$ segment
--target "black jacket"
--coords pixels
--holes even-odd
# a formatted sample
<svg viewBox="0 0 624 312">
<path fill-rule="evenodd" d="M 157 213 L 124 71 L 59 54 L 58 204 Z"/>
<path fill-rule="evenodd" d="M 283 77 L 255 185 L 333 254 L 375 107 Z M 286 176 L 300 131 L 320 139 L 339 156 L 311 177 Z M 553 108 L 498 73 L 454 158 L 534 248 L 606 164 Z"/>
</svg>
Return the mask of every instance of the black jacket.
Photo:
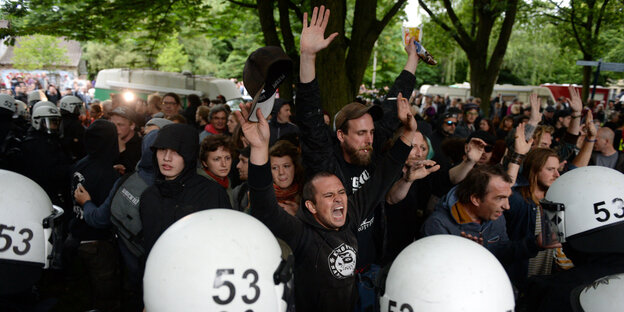
<svg viewBox="0 0 624 312">
<path fill-rule="evenodd" d="M 377 198 L 382 197 L 392 185 L 386 181 L 392 181 L 401 174 L 401 169 L 411 149 L 399 140 L 381 162 L 369 181 L 365 184 L 361 190 L 348 196 L 347 213 L 345 225 L 337 230 L 329 230 L 318 223 L 302 201 L 296 217 L 289 215 L 277 203 L 273 188 L 271 171 L 268 163 L 261 166 L 249 164 L 249 181 L 251 208 L 251 214 L 265 224 L 275 236 L 285 241 L 293 250 L 295 257 L 295 289 L 297 311 L 352 311 L 357 295 L 355 275 L 356 263 L 358 252 L 358 243 L 356 236 L 360 223 L 373 211 L 377 204 Z"/>
<path fill-rule="evenodd" d="M 124 151 L 120 153 L 116 164 L 122 164 L 125 168 L 125 172 L 127 173 L 135 171 L 136 166 L 141 157 L 141 139 L 136 132 L 133 137 L 127 142 L 126 141 L 126 146 Z"/>
<path fill-rule="evenodd" d="M 118 143 L 116 127 L 113 123 L 103 119 L 99 119 L 92 123 L 85 132 L 85 148 L 87 152 L 86 156 L 76 163 L 72 169 L 72 195 L 75 190 L 78 183 L 82 184 L 89 194 L 91 198 L 91 202 L 97 206 L 101 205 L 106 199 L 115 182 L 120 176 L 113 167 L 113 160 L 118 156 Z M 74 206 L 74 218 L 70 224 L 70 231 L 73 237 L 80 241 L 109 239 L 111 235 L 109 230 L 103 229 L 97 229 L 90 226 L 84 221 L 83 212 L 83 207 Z"/>
<path fill-rule="evenodd" d="M 65 209 L 71 208 L 70 189 L 70 159 L 61 145 L 58 135 L 50 135 L 30 127 L 23 140 L 17 142 L 17 145 L 12 147 L 8 160 L 8 169 L 21 174 L 33 180 L 42 187 L 50 198 L 53 204 L 57 205 Z"/>
<path fill-rule="evenodd" d="M 171 225 L 181 218 L 194 212 L 212 208 L 231 208 L 229 198 L 224 188 L 217 183 L 200 176 L 196 172 L 197 160 L 199 152 L 199 141 L 197 131 L 192 126 L 180 124 L 171 124 L 162 128 L 152 146 L 154 153 L 154 164 L 156 172 L 156 178 L 155 183 L 143 192 L 140 199 L 140 214 L 143 227 L 144 240 L 143 244 L 147 255 L 160 235 Z M 173 180 L 166 180 L 159 170 L 156 149 L 171 148 L 183 157 L 185 167 L 179 176 Z"/>
<path fill-rule="evenodd" d="M 65 149 L 70 152 L 72 162 L 82 159 L 87 154 L 85 148 L 84 138 L 85 134 L 85 130 L 77 116 L 73 114 L 62 111 L 63 125 L 63 136 L 62 143 Z"/>
<path fill-rule="evenodd" d="M 348 164 L 343 157 L 341 148 L 334 132 L 327 131 L 327 126 L 324 122 L 318 81 L 316 79 L 309 83 L 300 83 L 297 88 L 296 105 L 298 123 L 301 134 L 300 138 L 303 162 L 306 166 L 307 174 L 310 175 L 320 171 L 325 171 L 335 174 L 342 182 L 349 194 L 357 190 L 365 184 L 375 170 L 375 164 L 381 157 L 383 147 L 401 125 L 397 115 L 397 108 L 396 101 L 384 101 L 381 107 L 384 111 L 382 119 L 375 122 L 375 129 L 373 141 L 373 155 L 371 165 L 365 167 Z M 375 220 L 384 220 L 382 209 L 374 209 L 364 217 L 358 233 L 358 240 L 360 247 L 358 269 L 363 269 L 380 257 L 380 251 L 382 251 L 384 226 L 380 221 L 375 224 Z M 386 97 L 396 97 L 400 91 L 406 98 L 411 95 L 415 82 L 415 75 L 405 70 L 400 73 Z M 385 193 L 376 198 L 370 198 L 374 205 L 382 205 Z M 385 182 L 390 183 L 392 179 Z"/>
</svg>

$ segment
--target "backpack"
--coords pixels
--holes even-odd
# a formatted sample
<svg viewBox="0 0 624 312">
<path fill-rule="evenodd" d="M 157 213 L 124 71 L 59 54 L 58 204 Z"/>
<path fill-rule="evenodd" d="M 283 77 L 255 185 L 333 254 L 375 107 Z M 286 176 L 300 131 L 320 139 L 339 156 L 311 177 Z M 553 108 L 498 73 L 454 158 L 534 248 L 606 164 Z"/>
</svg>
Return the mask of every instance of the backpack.
<svg viewBox="0 0 624 312">
<path fill-rule="evenodd" d="M 139 209 L 140 197 L 143 192 L 149 185 L 135 172 L 122 178 L 118 188 L 111 202 L 111 221 L 118 237 L 124 244 L 132 254 L 139 258 L 146 254 L 142 244 L 142 226 Z"/>
</svg>

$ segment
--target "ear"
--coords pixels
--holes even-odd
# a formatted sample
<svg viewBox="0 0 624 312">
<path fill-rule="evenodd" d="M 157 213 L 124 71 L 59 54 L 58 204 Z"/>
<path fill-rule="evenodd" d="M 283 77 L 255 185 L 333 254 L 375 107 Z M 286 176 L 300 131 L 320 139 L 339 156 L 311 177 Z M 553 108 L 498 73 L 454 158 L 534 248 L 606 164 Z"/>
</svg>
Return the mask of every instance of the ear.
<svg viewBox="0 0 624 312">
<path fill-rule="evenodd" d="M 305 203 L 306 208 L 310 211 L 313 215 L 317 213 L 315 206 L 313 202 L 309 200 L 306 200 Z"/>
<path fill-rule="evenodd" d="M 344 141 L 344 135 L 345 135 L 343 131 L 339 129 L 339 130 L 336 131 L 336 134 L 338 139 L 342 144 Z"/>
<path fill-rule="evenodd" d="M 206 162 L 202 160 L 201 163 L 203 168 L 207 168 L 208 166 Z"/>
<path fill-rule="evenodd" d="M 131 122 L 131 126 L 130 126 L 133 131 L 135 130 L 136 124 L 133 122 Z"/>
<path fill-rule="evenodd" d="M 470 196 L 470 200 L 473 205 L 477 207 L 479 207 L 481 202 L 481 199 L 477 196 L 473 194 L 473 195 Z"/>
</svg>

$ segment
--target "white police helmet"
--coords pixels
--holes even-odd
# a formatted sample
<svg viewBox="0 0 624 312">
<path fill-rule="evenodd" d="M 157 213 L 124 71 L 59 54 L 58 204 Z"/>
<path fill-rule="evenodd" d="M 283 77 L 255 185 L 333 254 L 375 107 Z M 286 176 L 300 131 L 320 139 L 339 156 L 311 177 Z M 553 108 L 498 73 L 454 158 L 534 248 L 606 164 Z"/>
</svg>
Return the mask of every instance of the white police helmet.
<svg viewBox="0 0 624 312">
<path fill-rule="evenodd" d="M 513 291 L 509 278 L 499 261 L 484 247 L 465 238 L 452 235 L 433 235 L 418 240 L 406 247 L 397 257 L 390 268 L 385 284 L 385 289 L 380 299 L 380 306 L 382 312 L 395 311 L 443 311 L 447 312 L 460 311 L 513 311 L 515 305 Z"/>
<path fill-rule="evenodd" d="M 541 204 L 547 218 L 548 223 L 545 228 L 557 234 L 560 242 L 567 243 L 576 250 L 591 253 L 612 252 L 624 250 L 624 241 L 620 238 L 624 236 L 624 175 L 616 170 L 601 166 L 589 166 L 574 169 L 562 175 L 550 186 L 544 199 Z"/>
<path fill-rule="evenodd" d="M 0 277 L 0 293 L 23 290 L 31 287 L 38 279 L 42 269 L 48 268 L 53 252 L 53 245 L 50 241 L 53 233 L 54 221 L 63 214 L 63 210 L 53 205 L 45 192 L 38 184 L 26 177 L 10 171 L 0 170 L 0 203 L 2 207 L 0 211 Z"/>
<path fill-rule="evenodd" d="M 27 105 L 23 102 L 19 100 L 15 100 L 15 103 L 16 115 L 22 118 L 27 121 L 31 120 L 30 119 L 30 114 L 29 114 Z"/>
<path fill-rule="evenodd" d="M 284 261 L 279 243 L 266 226 L 256 219 L 244 213 L 228 209 L 210 209 L 192 214 L 181 219 L 167 229 L 159 238 L 148 256 L 143 282 L 145 307 L 147 312 L 173 311 L 285 311 L 287 307 L 287 297 L 291 292 L 288 286 L 292 275 L 292 255 Z"/>
<path fill-rule="evenodd" d="M 60 109 L 72 114 L 79 115 L 80 115 L 83 110 L 84 110 L 84 106 L 82 100 L 79 98 L 75 96 L 71 95 L 67 95 L 62 98 L 59 103 Z"/>
<path fill-rule="evenodd" d="M 41 101 L 47 101 L 47 98 L 42 90 L 34 90 L 30 92 L 29 92 L 27 96 L 27 100 L 29 105 L 32 106 L 32 105 Z"/>
<path fill-rule="evenodd" d="M 10 95 L 2 93 L 1 95 L 0 93 L 0 109 L 4 109 L 13 112 L 14 114 L 16 110 L 15 103 L 15 99 Z"/>
<path fill-rule="evenodd" d="M 603 277 L 596 280 L 590 284 L 578 287 L 571 292 L 571 303 L 574 312 L 603 312 L 620 311 L 624 305 L 624 296 L 621 295 L 624 293 L 624 273 L 612 275 Z"/>
<path fill-rule="evenodd" d="M 47 101 L 39 101 L 32 106 L 31 111 L 32 112 L 34 112 L 36 108 L 43 106 L 54 107 L 52 108 L 57 108 L 57 107 L 54 103 Z"/>
<path fill-rule="evenodd" d="M 33 110 L 31 124 L 33 128 L 40 131 L 44 131 L 50 134 L 55 133 L 60 133 L 62 129 L 61 128 L 61 115 L 59 110 L 56 106 L 52 107 L 44 105 L 37 107 Z"/>
</svg>

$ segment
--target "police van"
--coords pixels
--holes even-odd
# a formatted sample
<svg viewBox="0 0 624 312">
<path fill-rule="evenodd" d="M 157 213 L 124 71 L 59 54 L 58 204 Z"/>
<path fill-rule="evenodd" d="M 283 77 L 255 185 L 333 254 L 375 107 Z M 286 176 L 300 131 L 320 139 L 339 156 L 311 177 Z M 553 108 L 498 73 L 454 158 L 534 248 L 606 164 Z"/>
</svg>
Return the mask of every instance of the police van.
<svg viewBox="0 0 624 312">
<path fill-rule="evenodd" d="M 193 75 L 189 72 L 178 73 L 141 69 L 125 69 L 118 68 L 114 69 L 106 69 L 99 72 L 96 79 L 94 98 L 103 101 L 109 99 L 111 94 L 122 94 L 124 98 L 139 98 L 146 99 L 148 95 L 156 93 L 160 95 L 171 92 L 179 95 L 185 105 L 186 97 L 191 94 L 195 94 L 201 98 L 207 98 L 214 100 L 220 95 L 224 96 L 228 105 L 234 109 L 237 109 L 239 104 L 243 101 L 241 93 L 234 83 L 227 79 Z"/>
</svg>

